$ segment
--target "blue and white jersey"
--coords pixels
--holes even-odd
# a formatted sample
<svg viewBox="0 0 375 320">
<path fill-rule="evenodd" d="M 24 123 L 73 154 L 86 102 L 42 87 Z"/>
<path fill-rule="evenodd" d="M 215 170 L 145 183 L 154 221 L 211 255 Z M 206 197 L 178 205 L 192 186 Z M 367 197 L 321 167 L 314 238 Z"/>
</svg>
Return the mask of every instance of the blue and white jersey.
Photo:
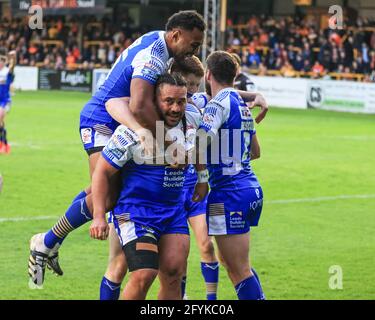
<svg viewBox="0 0 375 320">
<path fill-rule="evenodd" d="M 0 101 L 1 103 L 5 103 L 10 102 L 11 99 L 10 94 L 10 88 L 12 81 L 13 83 L 14 76 L 10 71 L 8 67 L 3 67 L 0 71 Z"/>
<path fill-rule="evenodd" d="M 186 140 L 186 150 L 192 150 L 195 146 L 195 141 L 196 131 L 200 124 L 202 117 L 201 112 L 193 105 L 187 103 L 186 110 L 187 125 Z M 185 187 L 189 188 L 196 185 L 197 179 L 197 174 L 194 165 L 188 165 L 185 170 L 186 175 L 185 178 Z"/>
<path fill-rule="evenodd" d="M 165 36 L 165 31 L 154 31 L 144 35 L 139 38 L 120 55 L 111 69 L 104 82 L 83 109 L 81 115 L 96 121 L 107 123 L 114 121 L 106 110 L 105 104 L 110 98 L 130 97 L 130 90 L 131 80 L 135 78 L 139 78 L 155 84 L 159 76 L 167 70 L 167 63 L 170 57 L 164 36 Z"/>
<path fill-rule="evenodd" d="M 115 214 L 120 214 L 124 212 L 122 209 L 128 205 L 140 205 L 148 207 L 160 207 L 181 205 L 183 196 L 182 192 L 185 179 L 185 173 L 183 169 L 176 169 L 163 165 L 137 164 L 136 157 L 140 155 L 140 144 L 137 135 L 130 129 L 120 124 L 108 143 L 102 151 L 102 155 L 111 166 L 121 170 L 122 180 L 122 189 L 116 206 L 114 210 Z M 196 130 L 199 122 L 191 112 L 186 111 L 186 124 L 187 130 Z M 176 128 L 181 129 L 184 127 L 181 121 Z M 195 123 L 195 128 L 193 128 L 193 123 Z M 185 147 L 188 147 L 187 142 Z"/>
<path fill-rule="evenodd" d="M 199 92 L 194 94 L 189 97 L 190 98 L 192 103 L 201 110 L 204 109 L 209 101 L 210 98 L 206 92 Z"/>
<path fill-rule="evenodd" d="M 250 110 L 234 88 L 227 88 L 220 91 L 207 105 L 204 111 L 200 128 L 206 131 L 213 139 L 207 150 L 207 168 L 209 172 L 209 181 L 211 190 L 217 190 L 228 191 L 259 187 L 258 181 L 250 166 L 250 159 L 251 141 L 254 134 L 255 134 L 254 123 Z"/>
</svg>

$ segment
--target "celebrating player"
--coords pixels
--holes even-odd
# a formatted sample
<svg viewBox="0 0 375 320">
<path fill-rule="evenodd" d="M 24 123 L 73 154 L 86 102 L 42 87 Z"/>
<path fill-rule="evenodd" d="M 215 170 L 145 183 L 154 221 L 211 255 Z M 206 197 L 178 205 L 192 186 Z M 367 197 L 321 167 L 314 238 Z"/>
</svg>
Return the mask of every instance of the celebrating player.
<svg viewBox="0 0 375 320">
<path fill-rule="evenodd" d="M 234 89 L 233 84 L 237 69 L 236 62 L 230 54 L 222 51 L 212 53 L 207 59 L 206 84 L 207 91 L 213 98 L 206 106 L 200 127 L 203 131 L 198 133 L 198 137 L 204 131 L 211 139 L 211 143 L 207 150 L 207 168 L 209 172 L 210 193 L 208 197 L 207 212 L 207 222 L 209 235 L 215 236 L 222 261 L 235 288 L 239 299 L 263 299 L 264 297 L 260 283 L 255 273 L 251 268 L 249 261 L 250 227 L 257 226 L 261 214 L 263 202 L 263 193 L 258 181 L 250 166 L 251 157 L 255 158 L 260 156 L 260 150 L 254 127 L 254 121 L 246 104 Z"/>
<path fill-rule="evenodd" d="M 90 177 L 94 170 L 101 151 L 108 141 L 119 123 L 123 123 L 123 115 L 119 107 L 119 117 L 114 119 L 106 111 L 106 103 L 114 98 L 127 97 L 131 96 L 130 109 L 136 119 L 143 127 L 155 133 L 155 124 L 159 117 L 154 104 L 154 86 L 159 76 L 167 70 L 167 62 L 172 57 L 179 59 L 196 53 L 203 42 L 205 23 L 202 17 L 196 11 L 182 11 L 171 16 L 166 25 L 166 31 L 157 31 L 148 33 L 138 39 L 122 53 L 113 66 L 104 83 L 85 106 L 81 112 L 80 125 L 81 138 L 85 149 L 89 157 Z M 29 265 L 30 285 L 40 287 L 43 283 L 46 264 L 58 274 L 63 275 L 58 262 L 58 249 L 65 238 L 69 233 L 92 219 L 90 212 L 91 200 L 88 196 L 92 189 L 90 187 L 78 194 L 65 214 L 48 232 L 35 235 L 30 242 L 30 252 Z M 116 187 L 111 189 L 108 205 L 109 210 L 117 196 Z M 115 186 L 119 177 L 114 176 L 111 186 Z M 109 279 L 103 279 L 105 285 L 110 283 Z M 107 286 L 108 291 L 112 291 L 111 287 Z"/>
<path fill-rule="evenodd" d="M 206 295 L 208 300 L 216 300 L 217 296 L 217 291 L 219 276 L 219 264 L 215 254 L 214 246 L 211 237 L 208 236 L 206 221 L 206 209 L 207 201 L 206 197 L 202 202 L 196 202 L 192 201 L 192 196 L 197 179 L 197 175 L 193 165 L 189 165 L 186 170 L 184 189 L 184 205 L 189 223 L 193 230 L 199 250 L 201 259 L 201 272 L 206 284 Z M 188 97 L 191 98 L 198 92 L 201 81 L 204 75 L 204 69 L 202 63 L 197 57 L 193 56 L 173 63 L 171 68 L 171 72 L 180 72 L 187 82 Z M 186 270 L 182 284 L 182 295 L 185 296 L 186 280 Z M 199 109 L 194 111 L 200 115 Z M 206 97 L 202 94 L 201 96 Z"/>
<path fill-rule="evenodd" d="M 8 57 L 7 58 L 6 50 L 1 49 L 0 52 L 0 154 L 10 154 L 10 146 L 7 140 L 7 132 L 5 128 L 5 118 L 6 114 L 10 109 L 11 100 L 10 91 L 10 86 L 14 79 L 15 56 L 15 52 L 9 52 Z M 9 63 L 8 68 L 6 65 L 9 59 Z"/>
<path fill-rule="evenodd" d="M 186 262 L 189 249 L 189 233 L 186 216 L 183 206 L 184 169 L 172 168 L 166 165 L 148 164 L 137 164 L 135 157 L 139 145 L 138 138 L 132 130 L 124 126 L 119 126 L 104 149 L 95 169 L 93 177 L 92 190 L 94 205 L 94 219 L 90 228 L 90 233 L 93 238 L 104 239 L 108 236 L 109 227 L 105 218 L 106 204 L 112 176 L 121 170 L 122 184 L 120 196 L 114 210 L 114 221 L 126 258 L 131 274 L 123 293 L 123 299 L 145 299 L 149 288 L 158 274 L 160 283 L 159 299 L 181 299 L 181 280 L 186 267 Z M 184 131 L 182 144 L 185 144 L 185 135 L 189 127 L 196 130 L 199 124 L 200 116 L 185 109 L 187 98 L 186 81 L 178 74 L 166 74 L 160 77 L 156 86 L 156 105 L 167 127 Z M 199 201 L 204 199 L 208 189 L 208 176 L 206 170 L 201 170 L 198 164 L 198 181 L 195 189 L 194 200 Z M 179 136 L 171 133 L 169 138 L 174 141 Z"/>
</svg>

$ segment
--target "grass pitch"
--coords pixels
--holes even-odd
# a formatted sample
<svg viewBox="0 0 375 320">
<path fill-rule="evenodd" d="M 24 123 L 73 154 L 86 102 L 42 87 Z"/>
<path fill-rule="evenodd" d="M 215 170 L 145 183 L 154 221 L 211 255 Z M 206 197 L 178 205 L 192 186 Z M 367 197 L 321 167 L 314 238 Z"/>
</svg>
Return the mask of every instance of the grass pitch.
<svg viewBox="0 0 375 320">
<path fill-rule="evenodd" d="M 253 228 L 251 257 L 268 299 L 375 299 L 375 274 L 374 269 L 375 235 L 375 116 L 347 114 L 313 110 L 292 110 L 272 108 L 264 122 L 256 128 L 262 149 L 262 157 L 252 164 L 264 190 L 265 202 L 259 228 Z M 78 130 L 80 109 L 89 98 L 88 94 L 49 91 L 17 92 L 13 100 L 13 107 L 7 118 L 8 137 L 13 149 L 9 156 L 0 155 L 0 171 L 5 182 L 0 197 L 0 282 L 2 287 L 0 299 L 98 299 L 100 282 L 107 264 L 107 243 L 89 239 L 88 224 L 72 233 L 65 241 L 60 251 L 61 263 L 65 273 L 63 277 L 57 277 L 46 271 L 44 290 L 30 290 L 28 286 L 27 263 L 29 253 L 28 242 L 34 233 L 47 231 L 65 211 L 74 196 L 89 183 L 87 157 L 81 146 Z M 193 238 L 188 269 L 187 293 L 190 299 L 205 299 L 205 289 L 200 271 L 199 256 Z M 221 268 L 218 299 L 236 299 L 236 295 L 225 272 Z M 335 265 L 342 269 L 342 290 L 329 289 L 330 267 Z M 155 300 L 158 286 L 157 280 L 148 297 Z"/>
</svg>

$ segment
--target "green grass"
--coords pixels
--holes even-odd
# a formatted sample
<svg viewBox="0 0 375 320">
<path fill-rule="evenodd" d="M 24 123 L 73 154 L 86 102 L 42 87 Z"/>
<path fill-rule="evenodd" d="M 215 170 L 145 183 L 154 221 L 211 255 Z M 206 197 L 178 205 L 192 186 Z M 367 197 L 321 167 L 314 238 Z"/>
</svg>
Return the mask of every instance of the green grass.
<svg viewBox="0 0 375 320">
<path fill-rule="evenodd" d="M 263 187 L 265 198 L 265 204 L 259 227 L 253 230 L 251 255 L 253 263 L 261 278 L 263 287 L 268 299 L 375 299 L 373 263 L 375 248 L 375 147 L 375 116 L 337 113 L 313 110 L 291 110 L 272 108 L 263 124 L 258 126 L 257 131 L 262 149 L 262 156 L 253 166 Z M 47 231 L 53 224 L 56 218 L 34 221 L 1 221 L 4 218 L 43 216 L 57 217 L 64 213 L 72 198 L 89 183 L 87 158 L 81 146 L 78 130 L 79 112 L 90 96 L 79 93 L 45 91 L 41 92 L 18 92 L 14 98 L 13 108 L 7 118 L 8 135 L 13 147 L 10 156 L 0 155 L 0 171 L 4 179 L 4 186 L 0 198 L 0 279 L 1 287 L 0 299 L 97 299 L 99 284 L 107 263 L 107 242 L 92 241 L 88 235 L 89 224 L 74 232 L 68 237 L 60 251 L 62 266 L 65 272 L 63 277 L 55 277 L 47 271 L 44 290 L 29 290 L 27 274 L 28 241 L 34 233 Z M 189 259 L 187 292 L 190 299 L 205 299 L 204 284 L 200 272 L 199 255 L 193 240 Z M 329 275 L 328 270 L 331 265 L 340 265 L 343 271 L 343 290 L 332 290 L 328 288 Z M 236 295 L 225 272 L 221 270 L 218 297 L 222 299 L 235 299 Z M 345 198 L 309 201 L 314 198 L 342 196 L 343 195 L 369 195 L 369 198 Z M 158 286 L 157 280 L 148 297 L 155 300 Z M 284 199 L 307 199 L 299 202 L 276 202 Z"/>
</svg>

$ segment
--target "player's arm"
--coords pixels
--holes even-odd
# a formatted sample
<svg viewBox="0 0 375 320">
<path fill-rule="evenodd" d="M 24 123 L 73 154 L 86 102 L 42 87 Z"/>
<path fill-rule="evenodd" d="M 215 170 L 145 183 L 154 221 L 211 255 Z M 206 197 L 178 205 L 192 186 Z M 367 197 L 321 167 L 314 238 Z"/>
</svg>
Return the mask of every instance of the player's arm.
<svg viewBox="0 0 375 320">
<path fill-rule="evenodd" d="M 200 202 L 204 199 L 208 192 L 208 172 L 206 168 L 206 164 L 200 163 L 199 154 L 199 141 L 200 140 L 196 139 L 197 130 L 199 127 L 202 120 L 202 115 L 198 109 L 199 112 L 185 112 L 186 116 L 187 127 L 186 138 L 186 150 L 191 153 L 195 153 L 195 158 L 196 160 L 194 166 L 198 176 L 198 180 L 197 181 L 192 199 L 195 202 Z M 191 158 L 189 156 L 189 161 Z"/>
<path fill-rule="evenodd" d="M 131 82 L 130 93 L 131 99 L 129 105 L 130 110 L 133 114 L 139 125 L 151 131 L 154 136 L 156 132 L 156 121 L 160 119 L 154 101 L 154 85 L 147 81 L 140 78 L 133 78 Z"/>
<path fill-rule="evenodd" d="M 108 100 L 105 105 L 107 111 L 111 116 L 115 120 L 121 124 L 126 126 L 136 132 L 143 128 L 138 122 L 132 112 L 131 112 L 129 107 L 130 99 L 129 97 L 122 97 L 120 98 L 113 98 Z"/>
<path fill-rule="evenodd" d="M 154 141 L 151 131 L 147 130 L 140 124 L 138 122 L 134 115 L 130 110 L 130 101 L 134 98 L 124 97 L 119 98 L 115 98 L 109 99 L 105 105 L 107 110 L 111 117 L 121 124 L 126 126 L 131 129 L 136 133 L 140 140 L 145 152 L 145 156 L 153 155 Z"/>
<path fill-rule="evenodd" d="M 16 52 L 15 50 L 8 52 L 9 62 L 9 73 L 13 74 L 14 73 L 14 69 L 16 64 Z"/>
<path fill-rule="evenodd" d="M 109 197 L 110 179 L 118 170 L 107 162 L 103 156 L 100 156 L 97 163 L 92 179 L 92 195 L 94 211 L 93 212 L 93 221 L 90 227 L 90 236 L 95 239 L 104 240 L 108 237 L 109 229 L 105 214 L 106 214 L 106 206 L 107 198 Z"/>
<path fill-rule="evenodd" d="M 260 157 L 260 147 L 258 139 L 256 134 L 255 133 L 252 137 L 251 141 L 251 145 L 250 152 L 251 160 L 259 159 Z"/>
<path fill-rule="evenodd" d="M 255 119 L 256 123 L 260 123 L 265 117 L 268 111 L 268 105 L 265 99 L 262 94 L 253 92 L 243 91 L 239 90 L 238 92 L 245 102 L 250 102 L 249 106 L 251 109 L 257 106 L 260 107 L 261 110 Z"/>
<path fill-rule="evenodd" d="M 92 177 L 92 192 L 94 212 L 93 213 L 93 221 L 90 228 L 90 236 L 95 239 L 104 240 L 108 237 L 109 227 L 105 216 L 106 210 L 106 203 L 109 196 L 109 189 L 111 177 L 127 163 L 133 156 L 132 148 L 138 144 L 137 136 L 124 126 L 119 126 L 103 150 L 98 161 Z"/>
</svg>

